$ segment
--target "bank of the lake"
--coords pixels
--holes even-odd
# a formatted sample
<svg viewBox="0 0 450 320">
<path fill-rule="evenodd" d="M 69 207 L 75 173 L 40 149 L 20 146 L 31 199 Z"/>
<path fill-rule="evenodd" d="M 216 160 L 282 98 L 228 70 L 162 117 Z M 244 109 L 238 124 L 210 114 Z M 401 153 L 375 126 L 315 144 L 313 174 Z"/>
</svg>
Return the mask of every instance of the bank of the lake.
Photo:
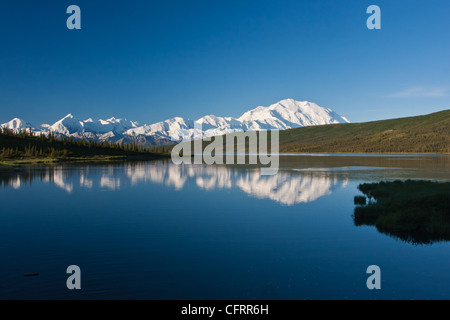
<svg viewBox="0 0 450 320">
<path fill-rule="evenodd" d="M 354 201 L 356 205 L 354 216 L 355 225 L 374 225 L 379 231 L 416 244 L 425 243 L 431 243 L 437 241 L 450 240 L 450 182 L 445 182 L 416 180 L 396 181 L 384 181 L 377 183 L 364 183 L 357 187 L 365 196 L 355 196 Z"/>
<path fill-rule="evenodd" d="M 6 129 L 0 129 L 0 169 L 9 169 L 20 166 L 43 164 L 55 164 L 65 162 L 75 162 L 80 163 L 122 161 L 131 160 L 150 160 L 161 159 L 169 157 L 169 147 L 162 147 L 147 148 L 134 143 L 116 143 L 105 141 L 94 141 L 83 139 L 75 139 L 64 137 L 57 138 L 51 134 L 36 136 L 30 132 L 24 131 L 18 133 L 10 131 Z"/>
</svg>

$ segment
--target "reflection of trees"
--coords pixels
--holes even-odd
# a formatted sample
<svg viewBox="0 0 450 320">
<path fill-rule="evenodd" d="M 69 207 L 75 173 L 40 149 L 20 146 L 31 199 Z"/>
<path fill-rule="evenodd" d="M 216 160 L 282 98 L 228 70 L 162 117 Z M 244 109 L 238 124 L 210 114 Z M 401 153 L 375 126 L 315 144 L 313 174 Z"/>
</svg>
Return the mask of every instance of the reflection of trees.
<svg viewBox="0 0 450 320">
<path fill-rule="evenodd" d="M 410 180 L 359 184 L 358 189 L 366 196 L 356 196 L 354 201 L 356 205 L 353 218 L 356 226 L 365 225 L 375 226 L 378 231 L 399 239 L 416 244 L 428 244 L 438 241 L 450 240 L 450 182 L 441 182 L 421 180 Z"/>
<path fill-rule="evenodd" d="M 12 171 L 5 171 L 0 174 L 0 183 L 4 188 L 11 187 L 15 189 L 18 189 L 25 185 L 30 184 L 30 185 L 36 180 L 42 182 L 48 182 L 54 184 L 70 193 L 73 191 L 73 184 L 71 181 L 67 181 L 69 176 L 73 176 L 75 172 L 66 169 L 62 166 L 57 166 L 53 167 L 33 168 L 25 168 Z M 81 174 L 80 178 L 84 183 L 84 176 Z"/>
<path fill-rule="evenodd" d="M 184 189 L 187 185 L 194 185 L 204 190 L 214 190 L 238 188 L 248 194 L 260 199 L 270 199 L 285 205 L 310 202 L 320 197 L 331 193 L 333 188 L 341 181 L 345 184 L 347 179 L 339 180 L 336 176 L 322 172 L 309 172 L 281 171 L 277 174 L 272 176 L 261 175 L 260 171 L 253 168 L 243 168 L 226 166 L 190 165 L 175 165 L 168 161 L 156 161 L 154 162 L 131 162 L 105 166 L 97 166 L 91 165 L 75 167 L 67 167 L 61 166 L 23 169 L 19 172 L 10 172 L 6 175 L 1 175 L 1 183 L 6 187 L 20 188 L 24 184 L 31 183 L 36 179 L 42 182 L 49 182 L 70 193 L 77 187 L 86 188 L 91 188 L 95 187 L 112 190 L 117 190 L 128 185 L 135 185 L 149 183 L 156 183 L 178 190 Z"/>
</svg>

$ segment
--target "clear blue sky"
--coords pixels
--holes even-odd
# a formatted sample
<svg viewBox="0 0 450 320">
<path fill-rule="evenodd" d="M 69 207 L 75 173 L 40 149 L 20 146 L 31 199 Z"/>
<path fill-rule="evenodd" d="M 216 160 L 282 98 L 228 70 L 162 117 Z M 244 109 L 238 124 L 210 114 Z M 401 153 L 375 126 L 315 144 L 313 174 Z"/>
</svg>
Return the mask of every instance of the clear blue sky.
<svg viewBox="0 0 450 320">
<path fill-rule="evenodd" d="M 177 116 L 195 119 L 207 114 L 238 117 L 246 111 L 260 105 L 266 106 L 285 98 L 311 101 L 330 108 L 356 122 L 423 114 L 450 108 L 450 1 L 392 0 L 273 1 L 257 0 L 157 1 L 7 0 L 2 2 L 0 9 L 0 124 L 18 116 L 36 125 L 53 122 L 70 113 L 80 118 L 98 118 L 121 117 L 145 123 L 151 123 Z M 71 3 L 81 7 L 81 30 L 68 30 L 66 26 L 66 9 Z M 381 7 L 381 30 L 368 30 L 366 9 L 371 3 Z"/>
</svg>

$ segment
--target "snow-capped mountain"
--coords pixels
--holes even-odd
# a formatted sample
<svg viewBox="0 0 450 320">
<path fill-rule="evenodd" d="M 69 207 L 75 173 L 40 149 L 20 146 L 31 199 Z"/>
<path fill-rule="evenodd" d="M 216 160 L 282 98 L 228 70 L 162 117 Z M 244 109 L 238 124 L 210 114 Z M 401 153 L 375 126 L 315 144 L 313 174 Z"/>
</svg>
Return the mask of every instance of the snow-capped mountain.
<svg viewBox="0 0 450 320">
<path fill-rule="evenodd" d="M 10 121 L 1 125 L 0 125 L 2 128 L 4 127 L 15 132 L 26 129 L 34 129 L 33 125 L 25 121 L 18 118 L 15 118 Z"/>
<path fill-rule="evenodd" d="M 281 130 L 298 127 L 328 124 L 336 123 L 349 122 L 346 118 L 339 115 L 330 109 L 321 107 L 314 103 L 306 101 L 296 101 L 292 99 L 287 99 L 276 103 L 268 107 L 258 107 L 245 113 L 239 118 L 237 120 L 247 124 L 249 129 L 255 130 L 276 128 Z"/>
<path fill-rule="evenodd" d="M 43 124 L 38 129 L 29 123 L 16 118 L 0 126 L 15 131 L 31 127 L 36 134 L 52 132 L 56 135 L 92 139 L 129 142 L 134 141 L 141 144 L 154 145 L 168 144 L 178 141 L 192 139 L 199 136 L 208 137 L 241 131 L 254 130 L 265 130 L 276 129 L 283 130 L 297 127 L 349 122 L 346 118 L 339 115 L 330 109 L 321 107 L 314 103 L 306 101 L 296 101 L 292 99 L 285 99 L 267 107 L 260 106 L 245 113 L 240 118 L 222 117 L 211 115 L 205 116 L 195 121 L 177 117 L 149 125 L 143 125 L 124 119 L 111 118 L 106 120 L 80 120 L 70 114 L 51 125 Z"/>
<path fill-rule="evenodd" d="M 111 118 L 107 120 L 100 120 L 95 121 L 90 118 L 83 121 L 77 119 L 71 114 L 69 114 L 52 125 L 47 127 L 45 131 L 51 131 L 57 134 L 79 138 L 83 137 L 87 138 L 105 140 L 113 138 L 120 138 L 125 131 L 138 126 L 136 122 L 129 121 L 125 119 L 121 119 Z"/>
</svg>

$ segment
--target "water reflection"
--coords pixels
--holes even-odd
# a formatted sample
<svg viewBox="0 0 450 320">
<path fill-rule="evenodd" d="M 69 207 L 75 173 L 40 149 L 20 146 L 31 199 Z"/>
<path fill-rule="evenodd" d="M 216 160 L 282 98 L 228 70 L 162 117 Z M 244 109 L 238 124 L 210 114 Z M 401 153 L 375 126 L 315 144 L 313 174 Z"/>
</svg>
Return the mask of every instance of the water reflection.
<svg viewBox="0 0 450 320">
<path fill-rule="evenodd" d="M 209 165 L 175 165 L 169 160 L 164 160 L 149 162 L 128 162 L 103 165 L 70 165 L 35 167 L 24 168 L 17 171 L 0 173 L 0 182 L 3 186 L 18 189 L 35 180 L 51 183 L 71 194 L 75 188 L 91 189 L 96 188 L 107 191 L 115 191 L 131 186 L 150 183 L 158 184 L 177 190 L 181 190 L 192 184 L 203 190 L 237 189 L 255 198 L 272 200 L 284 205 L 312 202 L 323 196 L 331 194 L 335 188 L 347 186 L 349 180 L 366 181 L 375 181 L 413 178 L 450 180 L 450 157 L 441 155 L 433 156 L 422 156 L 418 155 L 404 156 L 393 155 L 374 157 L 365 157 L 360 155 L 322 156 L 303 155 L 282 157 L 280 163 L 280 170 L 276 175 L 270 176 L 261 175 L 259 168 L 246 166 Z"/>
<path fill-rule="evenodd" d="M 399 290 L 383 291 L 383 298 L 447 297 L 450 265 L 448 257 L 450 242 L 437 243 L 425 248 L 411 248 L 410 244 L 392 240 L 372 227 L 355 227 L 351 218 L 354 208 L 353 197 L 360 193 L 356 187 L 363 182 L 403 179 L 450 179 L 450 157 L 361 157 L 302 156 L 280 161 L 280 170 L 276 176 L 262 176 L 257 167 L 192 165 L 177 166 L 168 161 L 130 162 L 90 165 L 65 164 L 56 166 L 28 167 L 15 171 L 0 171 L 2 226 L 0 233 L 0 254 L 9 260 L 1 267 L 0 297 L 15 298 L 53 298 L 70 297 L 63 278 L 61 283 L 61 266 L 76 264 L 85 267 L 85 288 L 80 297 L 155 299 L 178 299 L 233 298 L 240 299 L 271 298 L 292 299 L 317 298 L 346 298 L 352 291 L 357 298 L 373 298 L 372 293 L 365 289 L 365 278 L 362 282 L 346 281 L 363 272 L 369 263 L 392 266 L 387 282 L 394 283 Z M 26 272 L 39 272 L 47 284 L 32 282 L 22 276 Z M 331 264 L 336 272 L 327 272 Z M 417 274 L 428 275 L 422 280 Z"/>
<path fill-rule="evenodd" d="M 187 186 L 192 184 L 205 191 L 236 188 L 253 197 L 260 199 L 270 199 L 284 205 L 291 205 L 310 202 L 329 194 L 338 186 L 346 186 L 349 177 L 343 177 L 336 174 L 317 171 L 297 172 L 293 170 L 284 170 L 273 176 L 261 175 L 260 171 L 253 168 L 248 168 L 224 166 L 188 165 L 181 166 L 175 165 L 168 161 L 157 161 L 155 162 L 140 162 L 128 163 L 105 166 L 62 166 L 24 169 L 2 176 L 1 182 L 4 187 L 10 187 L 17 189 L 36 180 L 43 182 L 51 183 L 70 194 L 77 187 L 88 189 L 97 188 L 114 191 L 124 187 L 148 183 L 157 183 L 176 190 L 181 190 Z"/>
</svg>

